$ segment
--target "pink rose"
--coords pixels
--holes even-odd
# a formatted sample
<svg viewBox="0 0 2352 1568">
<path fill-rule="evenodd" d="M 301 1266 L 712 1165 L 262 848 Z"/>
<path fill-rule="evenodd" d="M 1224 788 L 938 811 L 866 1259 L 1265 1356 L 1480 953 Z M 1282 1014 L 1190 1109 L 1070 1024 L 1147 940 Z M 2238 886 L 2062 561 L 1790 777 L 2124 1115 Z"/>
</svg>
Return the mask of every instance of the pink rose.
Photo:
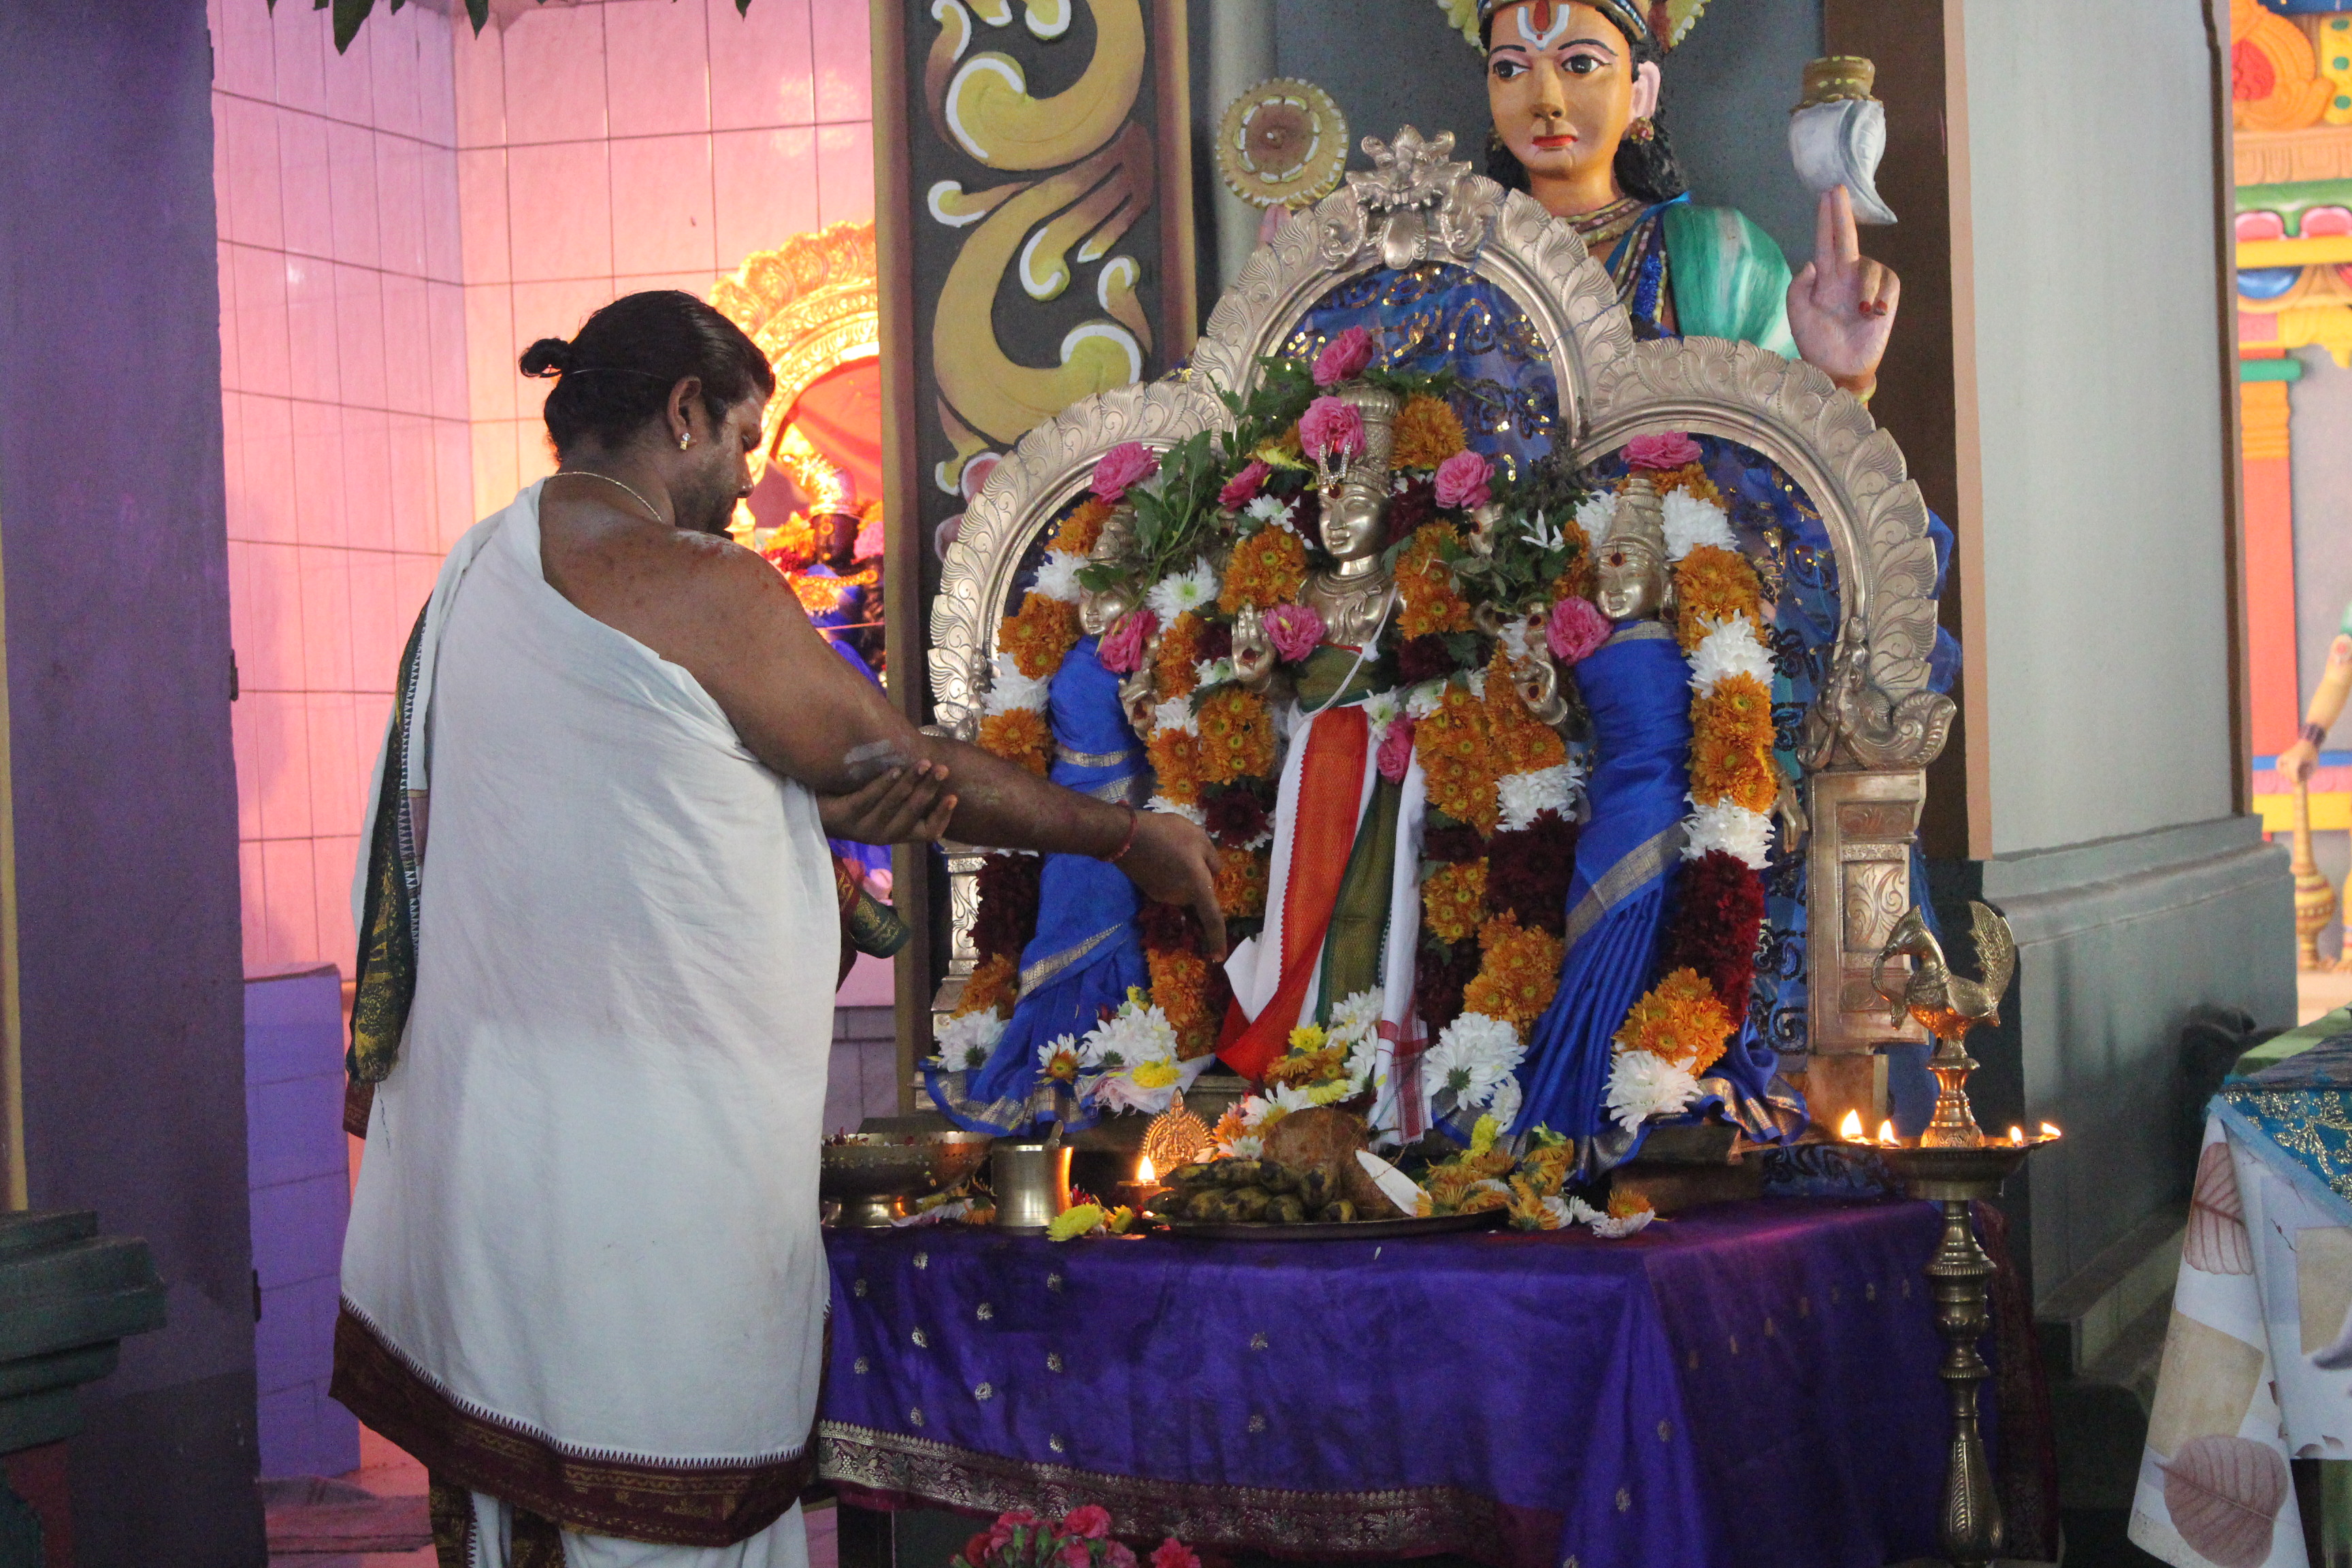
<svg viewBox="0 0 2352 1568">
<path fill-rule="evenodd" d="M 1358 375 L 1369 365 L 1373 356 L 1373 345 L 1370 331 L 1360 325 L 1348 328 L 1328 342 L 1314 359 L 1311 376 L 1316 385 L 1326 387 L 1337 384 Z"/>
<path fill-rule="evenodd" d="M 1153 1552 L 1150 1560 L 1151 1568 L 1201 1568 L 1200 1559 L 1193 1552 L 1175 1538 L 1170 1536 Z"/>
<path fill-rule="evenodd" d="M 1114 1540 L 1107 1542 L 1104 1556 L 1105 1568 L 1137 1568 L 1137 1558 L 1133 1551 L 1118 1541 Z"/>
<path fill-rule="evenodd" d="M 1434 488 L 1437 505 L 1446 508 L 1474 509 L 1486 504 L 1491 499 L 1489 486 L 1492 469 L 1486 459 L 1474 451 L 1465 450 L 1447 458 L 1435 470 Z"/>
<path fill-rule="evenodd" d="M 1325 628 L 1320 614 L 1310 606 L 1286 604 L 1275 606 L 1265 613 L 1264 623 L 1277 657 L 1285 662 L 1299 662 L 1311 655 L 1322 640 Z"/>
<path fill-rule="evenodd" d="M 1360 456 L 1365 450 L 1365 434 L 1360 413 L 1355 406 L 1333 395 L 1317 397 L 1300 420 L 1299 428 L 1302 446 L 1307 455 L 1318 460 Z"/>
<path fill-rule="evenodd" d="M 1221 508 L 1230 510 L 1236 510 L 1246 505 L 1259 494 L 1271 472 L 1269 466 L 1263 461 L 1254 458 L 1238 473 L 1224 485 L 1219 493 L 1218 503 Z"/>
<path fill-rule="evenodd" d="M 1583 659 L 1603 644 L 1612 633 L 1612 624 L 1589 600 L 1573 596 L 1562 600 L 1553 607 L 1546 630 L 1547 642 L 1557 658 L 1571 665 Z"/>
<path fill-rule="evenodd" d="M 1674 432 L 1635 437 L 1627 443 L 1625 450 L 1628 466 L 1635 469 L 1673 470 L 1700 460 L 1703 455 L 1697 444 L 1685 433 Z"/>
<path fill-rule="evenodd" d="M 1098 461 L 1092 480 L 1092 494 L 1112 503 L 1120 500 L 1129 488 L 1158 472 L 1160 466 L 1159 458 L 1139 442 L 1126 442 L 1113 447 Z"/>
<path fill-rule="evenodd" d="M 1087 1504 L 1073 1509 L 1064 1517 L 1059 1527 L 1064 1533 L 1087 1540 L 1106 1539 L 1110 1532 L 1111 1518 L 1107 1510 L 1099 1505 Z"/>
<path fill-rule="evenodd" d="M 1140 667 L 1149 641 L 1158 628 L 1156 614 L 1148 609 L 1137 609 L 1122 616 L 1101 641 L 1097 652 L 1098 658 L 1107 669 L 1118 674 L 1131 674 Z"/>
<path fill-rule="evenodd" d="M 1070 1538 L 1066 1541 L 1054 1554 L 1053 1561 L 1061 1568 L 1091 1568 L 1093 1551 L 1093 1542 L 1083 1538 Z"/>
<path fill-rule="evenodd" d="M 858 561 L 883 557 L 886 550 L 886 533 L 882 518 L 878 515 L 862 524 L 856 536 L 852 550 L 853 557 Z"/>
<path fill-rule="evenodd" d="M 1008 1543 L 1015 1531 L 1024 1528 L 1036 1526 L 1042 1522 L 1038 1516 L 1025 1510 L 1012 1510 L 1001 1514 L 987 1532 L 990 1552 L 1000 1551 Z"/>
<path fill-rule="evenodd" d="M 1408 773 L 1413 752 L 1415 721 L 1401 713 L 1389 723 L 1377 752 L 1377 763 L 1382 777 L 1393 783 L 1401 783 Z"/>
</svg>

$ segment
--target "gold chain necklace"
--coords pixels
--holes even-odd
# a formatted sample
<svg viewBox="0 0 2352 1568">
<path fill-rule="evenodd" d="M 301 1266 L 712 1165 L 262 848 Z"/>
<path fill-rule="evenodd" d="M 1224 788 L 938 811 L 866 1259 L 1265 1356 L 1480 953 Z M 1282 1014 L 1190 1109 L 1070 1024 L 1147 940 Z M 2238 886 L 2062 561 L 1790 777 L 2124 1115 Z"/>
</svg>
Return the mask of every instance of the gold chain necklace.
<svg viewBox="0 0 2352 1568">
<path fill-rule="evenodd" d="M 663 517 L 656 507 L 641 494 L 617 479 L 590 470 L 560 470 L 555 477 L 583 477 L 601 480 L 622 489 L 645 507 L 656 523 L 663 526 L 669 526 L 668 521 Z"/>
</svg>

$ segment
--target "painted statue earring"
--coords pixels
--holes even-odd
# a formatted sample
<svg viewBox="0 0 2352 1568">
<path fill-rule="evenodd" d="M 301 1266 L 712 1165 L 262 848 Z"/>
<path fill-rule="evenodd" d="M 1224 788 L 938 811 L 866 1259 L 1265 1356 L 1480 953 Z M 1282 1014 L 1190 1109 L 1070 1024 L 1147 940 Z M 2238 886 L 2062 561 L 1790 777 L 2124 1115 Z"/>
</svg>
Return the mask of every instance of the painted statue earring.
<svg viewBox="0 0 2352 1568">
<path fill-rule="evenodd" d="M 1648 143 L 1655 139 L 1655 128 L 1652 120 L 1646 116 L 1633 120 L 1628 125 L 1625 133 L 1626 139 L 1640 143 Z"/>
</svg>

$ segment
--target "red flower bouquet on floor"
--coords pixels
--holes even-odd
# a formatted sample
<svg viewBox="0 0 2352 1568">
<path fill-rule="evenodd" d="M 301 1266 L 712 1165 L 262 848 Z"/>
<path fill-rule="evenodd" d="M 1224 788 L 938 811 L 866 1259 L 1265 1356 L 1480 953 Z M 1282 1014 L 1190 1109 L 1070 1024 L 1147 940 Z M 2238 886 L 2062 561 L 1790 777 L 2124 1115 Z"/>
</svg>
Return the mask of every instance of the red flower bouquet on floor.
<svg viewBox="0 0 2352 1568">
<path fill-rule="evenodd" d="M 949 1568 L 1139 1568 L 1135 1552 L 1110 1536 L 1111 1518 L 1108 1510 L 1097 1505 L 1086 1504 L 1072 1509 L 1057 1522 L 1049 1522 L 1026 1510 L 1003 1513 L 989 1529 L 971 1535 Z M 1198 1556 L 1171 1536 L 1151 1553 L 1152 1568 L 1200 1568 Z"/>
</svg>

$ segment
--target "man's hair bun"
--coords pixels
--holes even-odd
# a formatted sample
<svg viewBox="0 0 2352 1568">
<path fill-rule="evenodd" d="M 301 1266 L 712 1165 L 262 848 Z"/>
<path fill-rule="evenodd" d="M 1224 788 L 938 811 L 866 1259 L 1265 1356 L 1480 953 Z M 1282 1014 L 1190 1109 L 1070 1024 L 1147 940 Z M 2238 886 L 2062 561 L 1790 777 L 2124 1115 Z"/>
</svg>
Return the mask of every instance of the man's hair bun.
<svg viewBox="0 0 2352 1568">
<path fill-rule="evenodd" d="M 576 362 L 572 346 L 563 340 L 551 337 L 535 341 L 521 355 L 518 365 L 525 376 L 543 378 L 561 375 L 573 369 Z"/>
</svg>

